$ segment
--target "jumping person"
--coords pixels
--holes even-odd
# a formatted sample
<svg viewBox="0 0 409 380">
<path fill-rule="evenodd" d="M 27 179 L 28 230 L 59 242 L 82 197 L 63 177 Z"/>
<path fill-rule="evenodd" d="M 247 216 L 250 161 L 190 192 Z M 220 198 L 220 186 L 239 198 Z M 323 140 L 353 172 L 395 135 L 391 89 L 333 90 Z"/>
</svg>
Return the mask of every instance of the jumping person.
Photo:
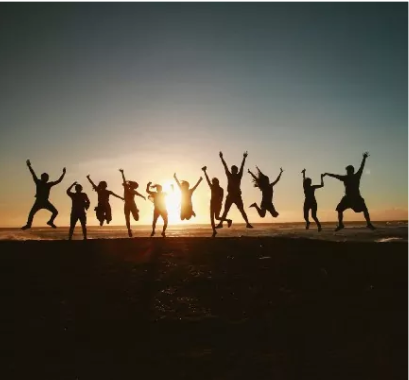
<svg viewBox="0 0 409 380">
<path fill-rule="evenodd" d="M 180 216 L 181 220 L 190 220 L 192 216 L 196 216 L 195 212 L 193 211 L 192 198 L 193 193 L 199 185 L 203 179 L 201 176 L 198 181 L 194 187 L 190 189 L 190 185 L 188 181 L 183 181 L 180 183 L 177 177 L 176 173 L 174 173 L 174 178 L 181 192 L 181 211 Z"/>
<path fill-rule="evenodd" d="M 166 238 L 166 234 L 165 234 L 168 223 L 168 214 L 166 206 L 166 202 L 165 198 L 167 194 L 162 191 L 162 186 L 157 184 L 152 186 L 152 182 L 149 182 L 146 187 L 146 191 L 149 195 L 149 199 L 154 203 L 154 210 L 153 217 L 152 230 L 151 237 L 155 235 L 155 231 L 157 220 L 161 215 L 164 223 L 163 228 L 161 235 Z M 151 187 L 156 189 L 156 193 L 150 190 Z"/>
<path fill-rule="evenodd" d="M 95 208 L 96 216 L 100 223 L 100 226 L 103 226 L 104 221 L 106 221 L 108 225 L 112 220 L 112 216 L 111 207 L 109 201 L 109 196 L 111 195 L 124 201 L 124 198 L 118 195 L 107 189 L 107 182 L 103 181 L 99 182 L 98 186 L 91 180 L 90 175 L 87 175 L 87 178 L 91 184 L 93 188 L 93 190 L 97 192 L 98 196 L 98 204 Z"/>
<path fill-rule="evenodd" d="M 224 191 L 222 187 L 221 187 L 217 178 L 213 178 L 211 182 L 207 173 L 207 168 L 205 165 L 202 169 L 206 178 L 208 184 L 211 190 L 210 211 L 210 216 L 211 224 L 213 232 L 212 236 L 215 237 L 217 233 L 215 226 L 215 220 L 221 221 L 220 213 L 222 208 L 222 204 L 224 196 Z M 229 228 L 231 227 L 232 223 L 232 219 L 224 219 L 227 223 Z"/>
<path fill-rule="evenodd" d="M 260 217 L 264 218 L 268 210 L 273 217 L 277 217 L 279 214 L 276 210 L 273 204 L 273 188 L 279 181 L 283 172 L 283 168 L 280 168 L 280 172 L 277 178 L 274 182 L 270 183 L 269 181 L 269 177 L 263 174 L 257 166 L 258 176 L 254 175 L 249 169 L 248 172 L 253 178 L 254 186 L 259 188 L 262 193 L 262 199 L 260 207 L 255 203 L 252 204 L 248 207 L 255 207 Z"/>
<path fill-rule="evenodd" d="M 136 190 L 139 186 L 138 182 L 131 181 L 127 181 L 125 177 L 123 169 L 119 169 L 122 175 L 124 190 L 124 197 L 125 201 L 124 208 L 124 213 L 129 237 L 132 237 L 132 233 L 130 225 L 130 216 L 131 212 L 135 221 L 139 221 L 139 211 L 137 207 L 134 199 L 136 195 L 146 200 L 146 197 L 141 194 Z"/>
<path fill-rule="evenodd" d="M 81 185 L 75 182 L 66 190 L 67 195 L 72 199 L 72 207 L 70 220 L 69 239 L 70 241 L 72 238 L 74 229 L 77 222 L 79 220 L 81 224 L 83 235 L 84 240 L 88 239 L 87 238 L 86 221 L 86 211 L 90 207 L 90 202 L 87 194 L 82 192 L 83 188 Z M 75 193 L 71 191 L 75 185 Z"/>
<path fill-rule="evenodd" d="M 240 187 L 243 174 L 243 170 L 248 153 L 246 151 L 243 155 L 243 158 L 241 166 L 239 171 L 237 166 L 233 165 L 230 172 L 225 161 L 223 157 L 223 153 L 221 151 L 219 154 L 228 180 L 227 195 L 223 214 L 219 223 L 216 228 L 223 228 L 223 221 L 226 220 L 227 215 L 233 203 L 236 205 L 246 223 L 246 228 L 253 228 L 253 226 L 249 223 L 243 204 Z"/>
<path fill-rule="evenodd" d="M 313 219 L 316 223 L 318 228 L 318 232 L 322 231 L 321 225 L 317 217 L 317 202 L 315 196 L 315 190 L 324 187 L 324 183 L 323 178 L 326 174 L 321 174 L 321 185 L 312 185 L 312 180 L 305 177 L 306 169 L 303 169 L 301 173 L 303 174 L 303 185 L 305 197 L 304 205 L 303 210 L 304 214 L 304 218 L 306 222 L 306 229 L 309 229 L 310 224 L 309 217 L 309 212 L 311 209 L 311 215 Z"/>
<path fill-rule="evenodd" d="M 345 196 L 341 200 L 336 209 L 338 213 L 338 219 L 339 223 L 335 231 L 338 231 L 344 228 L 343 219 L 343 212 L 347 209 L 351 208 L 355 213 L 363 212 L 369 229 L 374 230 L 375 228 L 371 223 L 369 214 L 364 198 L 362 198 L 359 188 L 360 184 L 360 180 L 362 175 L 366 160 L 369 156 L 369 152 L 365 152 L 358 172 L 354 173 L 354 167 L 350 165 L 346 167 L 347 175 L 340 175 L 325 173 L 325 175 L 335 178 L 343 182 L 345 187 Z"/>
<path fill-rule="evenodd" d="M 27 160 L 26 163 L 36 185 L 36 199 L 29 213 L 28 219 L 26 225 L 21 228 L 24 230 L 31 228 L 34 217 L 37 211 L 44 209 L 48 210 L 52 213 L 51 217 L 47 224 L 53 228 L 56 228 L 54 221 L 58 214 L 57 209 L 53 206 L 49 200 L 50 191 L 52 187 L 58 184 L 62 181 L 64 177 L 66 172 L 66 168 L 63 168 L 63 172 L 58 181 L 48 182 L 50 176 L 46 173 L 41 174 L 41 179 L 38 179 L 31 165 L 30 160 Z"/>
</svg>

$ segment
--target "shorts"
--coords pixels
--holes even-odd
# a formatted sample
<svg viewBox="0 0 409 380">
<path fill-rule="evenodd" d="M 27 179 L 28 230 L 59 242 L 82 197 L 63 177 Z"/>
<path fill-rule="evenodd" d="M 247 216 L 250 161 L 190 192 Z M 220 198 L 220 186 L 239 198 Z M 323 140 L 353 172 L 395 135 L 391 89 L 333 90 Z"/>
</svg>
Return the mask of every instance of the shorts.
<svg viewBox="0 0 409 380">
<path fill-rule="evenodd" d="M 244 208 L 243 201 L 241 195 L 232 195 L 228 194 L 226 198 L 225 205 L 225 207 L 229 207 L 233 204 L 237 204 L 236 205 L 240 210 L 240 208 Z"/>
<path fill-rule="evenodd" d="M 367 208 L 365 202 L 365 201 L 362 197 L 358 196 L 359 197 L 354 197 L 344 196 L 341 200 L 336 209 L 336 211 L 341 212 L 345 211 L 345 210 L 350 208 L 351 209 L 356 213 L 365 211 Z"/>
</svg>

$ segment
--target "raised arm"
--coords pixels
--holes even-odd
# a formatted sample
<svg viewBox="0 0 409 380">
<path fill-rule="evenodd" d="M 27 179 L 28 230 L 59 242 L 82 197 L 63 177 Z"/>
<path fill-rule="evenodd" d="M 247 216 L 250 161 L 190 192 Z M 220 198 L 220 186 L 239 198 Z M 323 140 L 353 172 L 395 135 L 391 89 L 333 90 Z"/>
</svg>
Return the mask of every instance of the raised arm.
<svg viewBox="0 0 409 380">
<path fill-rule="evenodd" d="M 200 178 L 194 187 L 192 188 L 192 192 L 196 190 L 196 189 L 202 181 L 203 179 L 203 177 L 200 177 Z"/>
<path fill-rule="evenodd" d="M 177 177 L 176 173 L 174 173 L 174 178 L 179 188 L 181 188 L 181 185 Z"/>
<path fill-rule="evenodd" d="M 254 174 L 254 173 L 251 172 L 249 168 L 248 170 L 248 173 L 252 176 L 254 180 L 257 180 L 257 178 Z"/>
<path fill-rule="evenodd" d="M 76 180 L 75 182 L 71 184 L 69 188 L 68 188 L 66 192 L 69 197 L 72 193 L 73 194 L 71 191 L 73 187 L 77 184 Z"/>
<path fill-rule="evenodd" d="M 369 154 L 370 153 L 366 152 L 363 154 L 363 158 L 361 164 L 361 165 L 357 173 L 360 177 L 361 176 L 366 162 L 366 160 L 369 156 Z"/>
<path fill-rule="evenodd" d="M 59 184 L 63 179 L 66 173 L 66 168 L 63 168 L 63 172 L 59 179 L 58 180 L 51 183 L 52 185 L 53 186 Z"/>
<path fill-rule="evenodd" d="M 303 169 L 301 173 L 303 174 L 303 183 L 305 181 L 305 177 L 306 169 Z"/>
<path fill-rule="evenodd" d="M 324 179 L 325 174 L 321 174 L 321 184 L 319 185 L 314 185 L 313 187 L 314 189 L 318 189 L 324 187 L 324 182 L 323 177 Z"/>
<path fill-rule="evenodd" d="M 210 188 L 212 187 L 212 185 L 207 173 L 207 168 L 205 165 L 202 169 L 204 173 L 206 180 Z"/>
<path fill-rule="evenodd" d="M 146 187 L 146 192 L 150 195 L 154 194 L 152 193 L 154 192 L 150 191 L 150 187 L 152 183 L 153 182 L 149 182 Z"/>
<path fill-rule="evenodd" d="M 221 153 L 220 151 L 219 155 L 221 159 L 223 165 L 227 176 L 228 175 L 230 174 L 230 170 L 229 172 L 228 167 L 224 159 L 222 151 Z"/>
<path fill-rule="evenodd" d="M 280 168 L 280 172 L 277 178 L 274 182 L 269 185 L 274 186 L 279 182 L 279 181 L 282 175 L 283 171 L 283 170 L 284 169 Z"/>
<path fill-rule="evenodd" d="M 120 171 L 122 175 L 123 182 L 124 186 L 126 183 L 126 179 L 124 174 L 124 170 L 123 169 L 119 169 L 119 171 Z"/>
<path fill-rule="evenodd" d="M 86 175 L 88 176 L 86 177 L 91 184 L 94 190 L 98 189 L 97 188 L 97 187 L 90 177 L 90 175 Z"/>
<path fill-rule="evenodd" d="M 245 152 L 244 152 L 242 161 L 239 173 L 241 177 L 243 174 L 243 172 L 246 159 L 248 155 L 247 151 Z"/>
<path fill-rule="evenodd" d="M 26 163 L 33 178 L 34 182 L 38 182 L 38 178 L 35 173 L 31 165 L 31 164 L 30 160 L 27 160 Z"/>
</svg>

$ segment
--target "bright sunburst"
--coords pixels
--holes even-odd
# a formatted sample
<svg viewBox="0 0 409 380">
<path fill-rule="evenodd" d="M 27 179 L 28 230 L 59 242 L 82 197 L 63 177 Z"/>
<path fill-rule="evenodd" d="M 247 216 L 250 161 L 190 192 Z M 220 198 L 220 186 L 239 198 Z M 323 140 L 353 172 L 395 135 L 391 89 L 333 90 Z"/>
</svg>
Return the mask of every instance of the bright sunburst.
<svg viewBox="0 0 409 380">
<path fill-rule="evenodd" d="M 166 203 L 168 212 L 169 224 L 177 224 L 181 223 L 180 216 L 180 204 L 181 194 L 177 184 L 173 181 L 168 180 L 163 183 L 163 191 L 167 193 L 166 199 Z M 173 191 L 172 188 L 172 184 L 173 186 Z"/>
</svg>

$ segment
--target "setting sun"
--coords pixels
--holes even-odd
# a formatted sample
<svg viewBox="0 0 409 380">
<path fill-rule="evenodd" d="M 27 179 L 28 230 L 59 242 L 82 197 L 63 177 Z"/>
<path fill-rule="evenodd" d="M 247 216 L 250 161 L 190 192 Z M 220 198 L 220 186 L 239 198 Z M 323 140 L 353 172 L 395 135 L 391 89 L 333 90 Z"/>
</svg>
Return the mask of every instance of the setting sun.
<svg viewBox="0 0 409 380">
<path fill-rule="evenodd" d="M 181 224 L 180 213 L 180 206 L 181 194 L 179 189 L 172 180 L 169 180 L 163 183 L 163 191 L 167 194 L 166 199 L 166 204 L 168 213 L 169 223 L 176 224 Z"/>
</svg>

